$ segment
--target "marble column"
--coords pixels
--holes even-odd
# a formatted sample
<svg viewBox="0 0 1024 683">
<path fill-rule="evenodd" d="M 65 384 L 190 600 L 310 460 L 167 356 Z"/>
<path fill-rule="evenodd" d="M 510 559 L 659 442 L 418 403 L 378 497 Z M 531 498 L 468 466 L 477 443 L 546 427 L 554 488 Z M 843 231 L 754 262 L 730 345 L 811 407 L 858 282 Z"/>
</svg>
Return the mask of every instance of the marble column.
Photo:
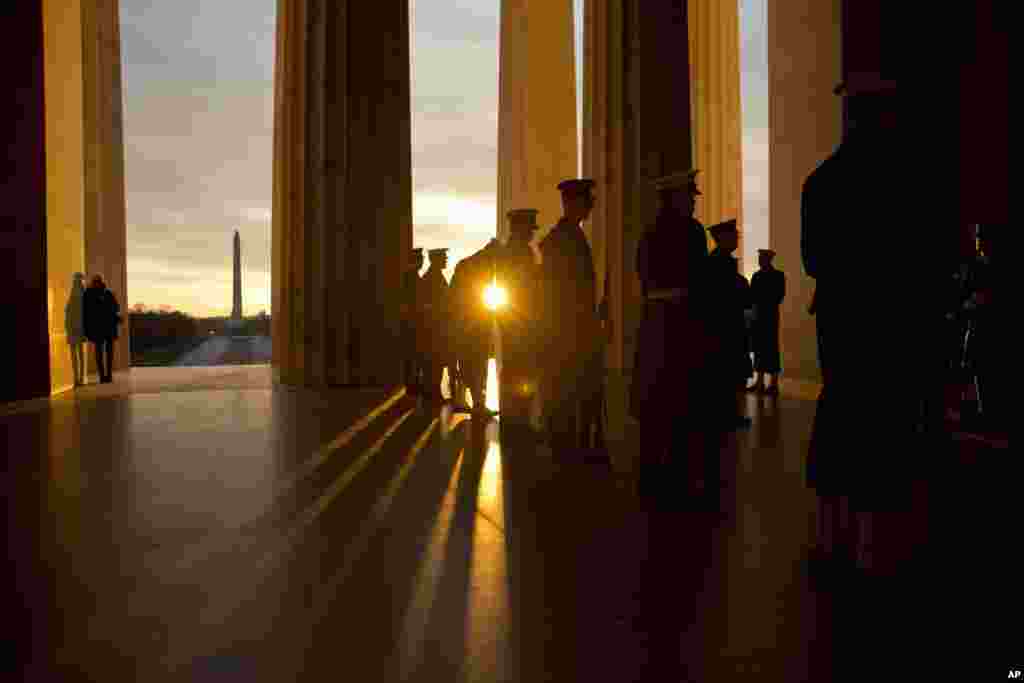
<svg viewBox="0 0 1024 683">
<path fill-rule="evenodd" d="M 558 182 L 577 175 L 576 91 L 572 0 L 503 0 L 501 7 L 499 74 L 498 168 L 498 194 L 497 235 L 502 241 L 508 237 L 507 212 L 512 209 L 537 208 L 539 229 L 534 240 L 539 243 L 561 215 L 560 196 L 556 188 Z"/>
<path fill-rule="evenodd" d="M 99 273 L 123 307 L 127 308 L 126 232 L 119 23 L 118 0 L 43 0 L 43 27 L 45 48 L 46 138 L 56 142 L 46 146 L 47 194 L 46 246 L 51 392 L 57 392 L 70 387 L 74 379 L 66 337 L 65 308 L 69 299 L 73 272 L 82 271 L 89 277 Z M 114 355 L 114 370 L 122 370 L 130 366 L 129 330 L 126 323 L 120 329 Z M 86 353 L 86 373 L 95 373 L 95 360 L 91 352 Z"/>
<path fill-rule="evenodd" d="M 352 0 L 279 0 L 276 61 L 272 255 L 274 364 L 282 382 L 312 386 L 397 384 L 401 381 L 398 333 L 400 281 L 403 262 L 412 245 L 412 194 L 411 190 L 409 0 L 381 0 L 371 3 Z"/>
<path fill-rule="evenodd" d="M 640 235 L 656 215 L 656 195 L 652 184 L 656 178 L 690 168 L 692 159 L 690 132 L 690 73 L 686 46 L 689 39 L 686 4 L 677 0 L 632 0 L 620 4 L 588 0 L 585 7 L 583 135 L 583 174 L 597 180 L 598 201 L 589 226 L 600 284 L 607 273 L 609 307 L 613 336 L 607 353 L 609 440 L 624 440 L 629 425 L 626 400 L 641 309 L 640 286 L 635 270 L 635 254 Z"/>
<path fill-rule="evenodd" d="M 832 93 L 840 78 L 840 9 L 838 1 L 793 0 L 793 2 L 768 2 L 768 50 L 770 109 L 769 115 L 770 195 L 770 244 L 777 253 L 776 262 L 787 275 L 787 292 L 781 308 L 780 335 L 783 375 L 790 386 L 813 398 L 820 383 L 814 320 L 807 312 L 814 286 L 813 280 L 804 274 L 800 250 L 800 207 L 803 182 L 814 168 L 834 151 L 841 138 L 841 99 Z"/>
<path fill-rule="evenodd" d="M 115 347 L 114 370 L 127 369 L 130 365 L 130 342 L 128 316 L 126 203 L 123 128 L 122 66 L 120 37 L 119 0 L 89 0 L 82 3 L 83 130 L 84 174 L 83 219 L 85 269 L 87 273 L 100 273 L 121 304 L 125 323 L 121 326 Z"/>
<path fill-rule="evenodd" d="M 47 197 L 45 101 L 45 65 L 42 0 L 23 0 L 0 4 L 0 24 L 6 29 L 3 48 L 4 68 L 0 72 L 0 145 L 5 152 L 0 159 L 0 229 L 0 301 L 9 327 L 18 331 L 0 336 L 0 348 L 8 364 L 0 384 L 0 402 L 29 399 L 48 395 L 50 391 L 49 345 L 47 305 L 53 298 L 46 281 Z"/>
<path fill-rule="evenodd" d="M 739 220 L 741 231 L 741 244 L 735 255 L 742 260 L 743 246 L 740 73 L 739 62 L 739 27 L 738 0 L 688 0 L 689 60 L 691 79 L 691 111 L 694 166 L 702 171 L 697 180 L 703 193 L 697 203 L 696 216 L 706 227 L 734 217 Z M 746 270 L 748 277 L 757 264 L 741 263 L 741 270 Z"/>
</svg>

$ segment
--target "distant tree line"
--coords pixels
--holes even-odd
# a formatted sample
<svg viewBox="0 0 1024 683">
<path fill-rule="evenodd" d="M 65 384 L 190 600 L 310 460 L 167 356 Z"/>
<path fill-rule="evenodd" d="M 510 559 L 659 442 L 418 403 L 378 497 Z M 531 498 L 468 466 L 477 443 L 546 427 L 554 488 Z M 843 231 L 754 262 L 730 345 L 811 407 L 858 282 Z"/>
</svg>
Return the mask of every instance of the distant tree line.
<svg viewBox="0 0 1024 683">
<path fill-rule="evenodd" d="M 144 353 L 155 348 L 179 345 L 187 340 L 199 341 L 212 335 L 227 334 L 225 324 L 228 317 L 217 317 L 197 318 L 179 311 L 132 311 L 128 314 L 132 352 Z M 270 336 L 270 316 L 265 316 L 244 319 L 236 334 L 250 336 Z"/>
</svg>

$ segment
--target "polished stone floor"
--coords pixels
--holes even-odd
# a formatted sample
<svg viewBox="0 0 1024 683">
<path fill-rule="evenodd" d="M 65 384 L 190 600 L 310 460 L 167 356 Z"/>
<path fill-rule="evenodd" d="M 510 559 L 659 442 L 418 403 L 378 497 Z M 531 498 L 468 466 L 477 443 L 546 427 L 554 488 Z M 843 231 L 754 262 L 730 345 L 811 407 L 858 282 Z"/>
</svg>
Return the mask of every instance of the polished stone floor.
<svg viewBox="0 0 1024 683">
<path fill-rule="evenodd" d="M 718 512 L 651 510 L 634 497 L 625 477 L 601 466 L 558 462 L 545 445 L 501 441 L 496 420 L 481 423 L 380 390 L 315 391 L 274 385 L 269 367 L 124 372 L 116 381 L 0 412 L 8 463 L 4 476 L 12 593 L 5 602 L 10 680 L 23 680 L 160 681 L 771 681 L 897 680 L 851 677 L 859 667 L 888 671 L 868 638 L 879 628 L 919 633 L 925 616 L 904 587 L 821 589 L 808 576 L 806 561 L 814 531 L 814 496 L 804 485 L 804 458 L 814 403 L 796 398 L 747 398 L 754 427 L 731 437 L 722 452 L 723 475 L 730 482 Z"/>
</svg>

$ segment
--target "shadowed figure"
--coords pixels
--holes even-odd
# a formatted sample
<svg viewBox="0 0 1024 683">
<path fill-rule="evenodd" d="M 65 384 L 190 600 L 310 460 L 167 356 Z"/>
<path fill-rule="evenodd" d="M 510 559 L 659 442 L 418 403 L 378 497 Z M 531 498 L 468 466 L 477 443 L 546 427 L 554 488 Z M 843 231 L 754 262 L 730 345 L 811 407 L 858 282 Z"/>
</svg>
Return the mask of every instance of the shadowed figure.
<svg viewBox="0 0 1024 683">
<path fill-rule="evenodd" d="M 85 336 L 94 344 L 97 369 L 101 383 L 112 383 L 114 341 L 118 336 L 118 327 L 121 323 L 120 308 L 115 295 L 106 287 L 101 275 L 94 275 L 88 288 L 83 295 L 83 315 Z"/>
<path fill-rule="evenodd" d="M 709 379 L 709 387 L 714 405 L 711 417 L 718 427 L 726 431 L 750 425 L 750 419 L 743 415 L 739 401 L 748 379 L 752 373 L 752 365 L 749 356 L 749 338 L 745 317 L 752 306 L 749 283 L 739 271 L 737 259 L 732 255 L 738 247 L 739 234 L 736 219 L 716 224 L 708 229 L 717 245 L 708 257 L 707 280 L 709 302 L 706 316 L 712 341 L 706 365 L 713 374 Z"/>
<path fill-rule="evenodd" d="M 83 281 L 85 276 L 81 273 L 74 273 L 71 290 L 65 308 L 65 333 L 71 356 L 74 381 L 74 387 L 82 386 L 85 382 L 85 367 L 84 350 L 85 334 L 83 309 L 84 305 L 83 296 L 85 291 Z"/>
<path fill-rule="evenodd" d="M 754 354 L 755 381 L 747 390 L 752 391 L 765 392 L 771 395 L 778 395 L 778 376 L 781 370 L 781 363 L 779 341 L 780 306 L 785 296 L 785 277 L 782 271 L 775 269 L 773 262 L 776 252 L 769 249 L 758 249 L 758 257 L 760 269 L 754 273 L 751 282 L 751 293 L 755 309 L 755 314 L 751 338 Z M 765 376 L 772 377 L 766 386 Z"/>
<path fill-rule="evenodd" d="M 447 248 L 429 250 L 430 265 L 427 271 L 421 279 L 417 302 L 423 314 L 423 353 L 424 363 L 422 392 L 425 399 L 432 401 L 442 400 L 441 385 L 444 367 L 454 365 L 451 360 L 449 321 L 449 285 L 442 271 L 448 266 Z"/>
<path fill-rule="evenodd" d="M 894 84 L 858 78 L 846 85 L 851 126 L 837 150 L 806 178 L 802 193 L 801 249 L 806 273 L 816 280 L 815 311 L 823 387 L 814 421 L 807 468 L 809 485 L 816 490 L 819 502 L 818 558 L 822 567 L 873 571 L 893 568 L 914 545 L 894 535 L 910 500 L 911 482 L 914 475 L 919 404 L 928 322 L 926 280 L 908 276 L 917 265 L 910 260 L 887 255 L 873 260 L 867 273 L 863 256 L 843 238 L 862 234 L 866 226 L 886 239 L 905 240 L 912 220 L 899 161 L 906 157 L 896 123 L 897 104 Z M 871 182 L 870 202 L 863 195 L 865 179 Z M 874 378 L 885 378 L 885 391 L 878 391 Z M 877 531 L 889 537 L 882 548 Z"/>
<path fill-rule="evenodd" d="M 456 360 L 449 363 L 449 376 L 452 381 L 452 397 L 456 405 L 463 403 L 466 387 L 470 390 L 475 414 L 482 415 L 487 411 L 485 398 L 488 360 L 491 356 L 493 313 L 487 309 L 484 299 L 485 289 L 494 281 L 497 261 L 500 257 L 501 245 L 497 240 L 492 239 L 481 249 L 460 261 L 456 266 L 449 289 L 449 311 L 452 336 L 452 350 Z"/>
<path fill-rule="evenodd" d="M 424 264 L 423 248 L 416 248 L 411 251 L 410 261 L 406 270 L 403 274 L 402 287 L 403 300 L 401 329 L 404 355 L 403 360 L 403 378 L 408 396 L 418 396 L 421 392 L 423 362 L 421 349 L 423 328 L 418 302 L 420 271 Z"/>
<path fill-rule="evenodd" d="M 547 346 L 544 357 L 546 391 L 544 400 L 548 403 L 552 446 L 558 459 L 577 456 L 581 437 L 579 415 L 584 403 L 598 390 L 600 324 L 596 308 L 596 281 L 591 249 L 580 224 L 590 216 L 595 201 L 592 193 L 593 181 L 588 179 L 574 179 L 561 182 L 558 187 L 562 195 L 563 216 L 541 243 L 543 281 Z"/>
<path fill-rule="evenodd" d="M 1010 418 L 1010 383 L 1014 375 L 1006 370 L 1014 365 L 1011 343 L 1013 336 L 1005 333 L 1011 326 L 1007 296 L 1009 279 L 1005 249 L 1002 245 L 1006 225 L 984 225 L 979 227 L 979 244 L 981 256 L 977 269 L 974 320 L 973 350 L 967 349 L 976 361 L 979 382 L 978 397 L 986 429 L 998 433 L 1008 434 Z"/>
<path fill-rule="evenodd" d="M 647 497 L 667 482 L 663 469 L 670 464 L 679 470 L 694 469 L 687 482 L 695 487 L 700 477 L 693 456 L 702 451 L 697 442 L 704 420 L 701 411 L 704 399 L 701 395 L 699 377 L 700 364 L 706 353 L 706 327 L 703 319 L 704 281 L 708 255 L 704 227 L 694 218 L 695 202 L 700 193 L 695 180 L 697 170 L 662 177 L 654 184 L 659 196 L 658 213 L 654 224 L 642 236 L 638 245 L 636 267 L 644 299 L 644 316 L 639 329 L 630 394 L 630 412 L 642 425 L 643 444 L 638 465 L 639 492 Z"/>
<path fill-rule="evenodd" d="M 497 316 L 501 338 L 500 383 L 501 431 L 506 435 L 510 429 L 524 433 L 530 432 L 530 408 L 540 381 L 537 359 L 542 350 L 538 327 L 543 305 L 539 297 L 539 269 L 530 243 L 538 227 L 536 223 L 537 209 L 512 209 L 507 214 L 510 233 L 508 242 L 502 251 L 499 266 L 499 279 L 507 294 L 507 303 Z"/>
</svg>

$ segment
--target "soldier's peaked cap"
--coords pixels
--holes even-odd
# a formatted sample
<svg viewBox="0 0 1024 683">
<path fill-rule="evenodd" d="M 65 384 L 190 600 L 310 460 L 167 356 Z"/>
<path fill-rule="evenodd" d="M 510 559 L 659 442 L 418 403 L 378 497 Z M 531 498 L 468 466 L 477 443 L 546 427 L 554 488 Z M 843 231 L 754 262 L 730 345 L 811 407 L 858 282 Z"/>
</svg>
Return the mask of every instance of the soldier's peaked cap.
<svg viewBox="0 0 1024 683">
<path fill-rule="evenodd" d="M 527 208 L 509 210 L 506 215 L 509 220 L 513 222 L 535 222 L 538 211 L 537 209 Z"/>
<path fill-rule="evenodd" d="M 564 194 L 589 194 L 594 186 L 596 181 L 590 179 L 567 179 L 559 183 L 557 187 L 560 192 Z"/>
<path fill-rule="evenodd" d="M 695 194 L 702 194 L 697 187 L 696 182 L 696 176 L 700 171 L 696 169 L 689 169 L 691 170 L 671 174 L 657 178 L 653 182 L 654 186 L 657 191 L 664 191 L 679 190 L 688 188 Z"/>
<path fill-rule="evenodd" d="M 737 220 L 734 218 L 714 225 L 707 229 L 713 237 L 715 237 L 729 233 L 734 233 L 738 232 L 737 225 Z"/>
<path fill-rule="evenodd" d="M 435 256 L 446 255 L 448 251 L 448 248 L 436 248 L 428 250 L 429 256 Z"/>
<path fill-rule="evenodd" d="M 897 84 L 895 80 L 884 78 L 880 74 L 872 72 L 850 72 L 845 79 L 835 86 L 832 94 L 844 96 L 852 96 L 878 94 L 890 94 L 896 92 Z"/>
<path fill-rule="evenodd" d="M 764 254 L 770 257 L 774 257 L 776 255 L 776 251 L 775 251 L 771 249 L 759 249 L 756 251 L 760 254 Z"/>
</svg>

